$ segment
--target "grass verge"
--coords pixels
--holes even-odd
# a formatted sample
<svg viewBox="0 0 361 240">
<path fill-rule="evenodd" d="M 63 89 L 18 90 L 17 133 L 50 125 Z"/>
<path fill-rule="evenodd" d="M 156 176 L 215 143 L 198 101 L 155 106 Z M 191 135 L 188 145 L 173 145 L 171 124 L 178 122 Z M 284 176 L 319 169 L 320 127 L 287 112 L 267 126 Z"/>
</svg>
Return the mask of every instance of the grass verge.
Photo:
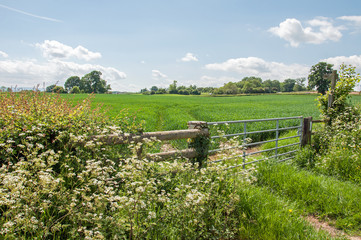
<svg viewBox="0 0 361 240">
<path fill-rule="evenodd" d="M 359 199 L 361 198 L 361 190 L 360 186 L 349 182 L 343 182 L 334 178 L 316 174 L 285 164 L 264 163 L 260 165 L 259 170 L 256 175 L 257 180 L 256 184 L 260 186 L 265 186 L 274 193 L 279 195 L 284 196 L 293 201 L 308 214 L 319 216 L 329 221 L 334 226 L 347 232 L 360 232 L 361 228 L 361 203 Z"/>
</svg>

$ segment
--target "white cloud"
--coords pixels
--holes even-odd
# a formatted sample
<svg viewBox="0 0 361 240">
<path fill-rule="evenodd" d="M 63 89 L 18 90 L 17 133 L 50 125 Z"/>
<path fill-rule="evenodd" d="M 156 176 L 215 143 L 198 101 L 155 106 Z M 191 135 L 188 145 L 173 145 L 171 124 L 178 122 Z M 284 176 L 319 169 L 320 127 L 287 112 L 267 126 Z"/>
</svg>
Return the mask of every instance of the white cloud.
<svg viewBox="0 0 361 240">
<path fill-rule="evenodd" d="M 158 70 L 152 70 L 152 78 L 156 80 L 162 79 L 163 78 L 167 78 L 167 75 L 166 75 L 162 73 Z"/>
<path fill-rule="evenodd" d="M 361 26 L 361 16 L 343 16 L 338 18 L 339 19 L 349 21 L 350 21 L 357 25 L 357 26 Z"/>
<path fill-rule="evenodd" d="M 2 51 L 0 51 L 0 57 L 7 58 L 8 56 L 8 54 Z"/>
<path fill-rule="evenodd" d="M 278 62 L 268 62 L 260 58 L 254 57 L 247 57 L 249 58 L 244 58 L 230 59 L 222 63 L 207 64 L 204 68 L 211 70 L 218 70 L 228 72 L 235 72 L 243 75 L 244 76 L 253 76 L 260 77 L 263 79 L 272 79 L 283 80 L 289 78 L 293 78 L 306 77 L 309 71 L 309 67 L 304 65 L 298 64 L 286 64 Z"/>
<path fill-rule="evenodd" d="M 359 69 L 360 71 L 361 67 L 361 55 L 354 55 L 352 56 L 338 56 L 325 59 L 321 60 L 321 61 L 329 63 L 334 65 L 334 68 L 338 68 L 341 64 L 351 65 Z"/>
<path fill-rule="evenodd" d="M 29 60 L 8 60 L 0 61 L 0 85 L 10 86 L 11 85 L 17 85 L 23 87 L 32 87 L 44 82 L 48 85 L 59 81 L 59 84 L 63 84 L 68 77 L 76 75 L 80 77 L 94 70 L 100 71 L 103 73 L 102 78 L 106 80 L 114 90 L 120 89 L 121 85 L 120 80 L 126 78 L 126 74 L 112 67 L 108 67 L 92 64 L 81 64 L 53 59 L 41 64 L 35 60 L 31 59 Z"/>
<path fill-rule="evenodd" d="M 102 53 L 89 51 L 89 50 L 82 46 L 77 46 L 76 48 L 72 48 L 72 47 L 61 43 L 55 40 L 46 40 L 42 43 L 37 43 L 36 46 L 41 49 L 45 58 L 56 59 L 68 59 L 72 57 L 74 57 L 83 60 L 89 61 L 94 59 L 101 58 L 101 54 Z"/>
<path fill-rule="evenodd" d="M 192 53 L 187 53 L 181 60 L 181 61 L 186 62 L 194 61 L 198 61 L 197 57 Z"/>
<path fill-rule="evenodd" d="M 354 29 L 355 30 L 351 33 L 359 33 L 361 30 L 361 16 L 344 16 L 337 18 L 346 21 L 348 21 L 348 26 L 350 29 Z"/>
<path fill-rule="evenodd" d="M 168 87 L 171 82 L 172 84 L 172 80 L 168 78 L 168 76 L 167 75 L 163 73 L 158 70 L 152 70 L 152 78 L 155 82 L 156 81 L 153 85 L 164 88 Z"/>
<path fill-rule="evenodd" d="M 328 41 L 329 40 L 334 41 L 338 41 L 342 37 L 342 33 L 340 31 L 343 27 L 335 27 L 332 22 L 328 19 L 323 17 L 319 17 L 309 21 L 306 23 L 310 26 L 304 28 L 301 22 L 294 18 L 290 18 L 280 23 L 278 27 L 272 27 L 268 31 L 279 37 L 289 42 L 292 47 L 297 47 L 302 43 L 320 44 Z"/>
</svg>

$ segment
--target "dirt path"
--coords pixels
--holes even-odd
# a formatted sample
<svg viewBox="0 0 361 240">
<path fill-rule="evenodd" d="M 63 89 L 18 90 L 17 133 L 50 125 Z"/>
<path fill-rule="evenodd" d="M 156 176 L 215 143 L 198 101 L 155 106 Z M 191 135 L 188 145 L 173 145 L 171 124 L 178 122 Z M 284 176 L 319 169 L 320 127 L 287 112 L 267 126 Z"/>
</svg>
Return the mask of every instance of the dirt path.
<svg viewBox="0 0 361 240">
<path fill-rule="evenodd" d="M 307 221 L 311 223 L 312 226 L 318 230 L 322 230 L 327 232 L 333 237 L 345 237 L 351 240 L 361 240 L 361 236 L 350 236 L 346 234 L 342 231 L 335 228 L 329 225 L 328 223 L 320 221 L 320 220 L 313 216 L 308 216 L 306 219 Z"/>
</svg>

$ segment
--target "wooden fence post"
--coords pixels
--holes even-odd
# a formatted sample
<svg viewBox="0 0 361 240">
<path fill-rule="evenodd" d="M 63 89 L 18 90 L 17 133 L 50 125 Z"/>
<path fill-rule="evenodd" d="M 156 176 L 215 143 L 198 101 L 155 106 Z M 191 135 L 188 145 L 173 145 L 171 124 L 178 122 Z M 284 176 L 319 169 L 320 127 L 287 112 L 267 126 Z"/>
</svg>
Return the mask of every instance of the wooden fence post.
<svg viewBox="0 0 361 240">
<path fill-rule="evenodd" d="M 194 160 L 193 158 L 193 163 L 198 162 L 200 168 L 205 167 L 207 162 L 208 156 L 209 145 L 210 141 L 209 136 L 209 131 L 208 127 L 207 122 L 201 121 L 192 121 L 188 122 L 188 129 L 197 129 L 202 130 L 203 133 L 199 135 L 195 138 L 190 140 L 189 147 L 193 148 L 197 151 L 197 155 Z"/>
<path fill-rule="evenodd" d="M 307 145 L 307 144 L 311 144 L 311 136 L 312 132 L 311 131 L 311 127 L 312 117 L 307 117 L 303 119 L 302 134 L 301 147 L 303 147 Z"/>
<path fill-rule="evenodd" d="M 337 70 L 333 70 L 331 75 L 329 76 L 331 79 L 331 89 L 328 100 L 328 108 L 331 108 L 333 104 L 334 100 L 334 92 L 337 79 L 338 79 Z"/>
</svg>

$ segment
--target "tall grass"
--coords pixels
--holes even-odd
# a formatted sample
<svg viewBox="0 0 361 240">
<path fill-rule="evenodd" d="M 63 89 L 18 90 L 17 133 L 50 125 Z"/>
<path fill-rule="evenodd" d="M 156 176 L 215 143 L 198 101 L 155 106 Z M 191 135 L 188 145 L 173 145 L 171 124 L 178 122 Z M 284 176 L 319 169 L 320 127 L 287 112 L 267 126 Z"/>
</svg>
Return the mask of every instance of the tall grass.
<svg viewBox="0 0 361 240">
<path fill-rule="evenodd" d="M 361 231 L 361 203 L 359 200 L 361 197 L 361 186 L 348 182 L 343 182 L 331 177 L 319 175 L 308 171 L 297 169 L 296 167 L 285 164 L 264 163 L 260 167 L 256 175 L 257 180 L 256 182 L 258 186 L 264 186 L 272 192 L 280 196 L 284 196 L 293 201 L 295 201 L 300 208 L 305 210 L 307 213 L 322 217 L 326 219 L 331 219 L 336 227 L 346 230 Z"/>
</svg>

